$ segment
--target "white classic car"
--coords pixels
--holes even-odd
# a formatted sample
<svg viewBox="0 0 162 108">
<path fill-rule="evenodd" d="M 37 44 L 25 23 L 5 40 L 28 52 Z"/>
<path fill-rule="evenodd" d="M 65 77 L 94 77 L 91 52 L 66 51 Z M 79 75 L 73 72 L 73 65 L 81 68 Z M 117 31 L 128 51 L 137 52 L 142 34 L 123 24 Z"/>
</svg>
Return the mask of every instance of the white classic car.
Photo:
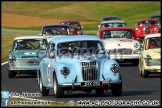
<svg viewBox="0 0 162 108">
<path fill-rule="evenodd" d="M 134 40 L 136 39 L 135 36 L 134 28 L 128 27 L 109 27 L 107 28 L 101 28 L 98 32 L 98 37 L 102 39 L 105 44 L 106 49 L 108 50 L 110 54 L 110 58 L 113 59 L 114 59 L 119 62 L 130 62 L 134 65 L 138 65 L 139 63 L 139 52 L 140 44 L 138 40 Z"/>
</svg>

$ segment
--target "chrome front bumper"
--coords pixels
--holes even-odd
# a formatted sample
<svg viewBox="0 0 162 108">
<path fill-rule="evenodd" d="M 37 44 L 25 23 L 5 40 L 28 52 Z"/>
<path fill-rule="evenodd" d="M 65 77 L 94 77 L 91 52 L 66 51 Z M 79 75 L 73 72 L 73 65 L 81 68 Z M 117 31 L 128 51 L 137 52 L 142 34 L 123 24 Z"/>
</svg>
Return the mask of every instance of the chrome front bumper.
<svg viewBox="0 0 162 108">
<path fill-rule="evenodd" d="M 113 59 L 117 60 L 126 59 L 139 59 L 139 55 L 110 55 L 110 58 Z"/>
<path fill-rule="evenodd" d="M 59 84 L 60 87 L 65 88 L 69 87 L 73 89 L 71 90 L 75 90 L 76 86 L 78 88 L 94 88 L 98 87 L 107 86 L 109 88 L 111 88 L 111 85 L 114 85 L 122 83 L 122 81 L 121 80 L 115 81 L 109 81 L 111 80 L 105 81 L 101 81 L 102 83 L 102 85 L 98 86 L 81 86 L 81 82 L 77 83 L 73 82 L 75 81 L 73 79 L 72 83 L 67 83 Z"/>
<path fill-rule="evenodd" d="M 30 70 L 37 71 L 39 69 L 37 68 L 8 68 L 8 70 L 19 71 L 26 71 Z"/>
<path fill-rule="evenodd" d="M 148 67 L 150 68 L 144 68 L 145 71 L 152 71 L 161 73 L 161 67 L 160 69 L 154 68 Z"/>
</svg>

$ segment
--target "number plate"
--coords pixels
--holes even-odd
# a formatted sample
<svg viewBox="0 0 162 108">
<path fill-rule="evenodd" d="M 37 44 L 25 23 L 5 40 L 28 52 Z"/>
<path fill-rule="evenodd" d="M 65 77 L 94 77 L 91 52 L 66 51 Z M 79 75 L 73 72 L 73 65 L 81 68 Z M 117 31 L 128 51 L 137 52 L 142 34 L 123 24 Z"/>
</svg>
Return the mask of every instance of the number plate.
<svg viewBox="0 0 162 108">
<path fill-rule="evenodd" d="M 102 82 L 101 81 L 98 81 L 94 82 L 81 82 L 81 86 L 88 87 L 101 86 L 102 84 Z"/>
</svg>

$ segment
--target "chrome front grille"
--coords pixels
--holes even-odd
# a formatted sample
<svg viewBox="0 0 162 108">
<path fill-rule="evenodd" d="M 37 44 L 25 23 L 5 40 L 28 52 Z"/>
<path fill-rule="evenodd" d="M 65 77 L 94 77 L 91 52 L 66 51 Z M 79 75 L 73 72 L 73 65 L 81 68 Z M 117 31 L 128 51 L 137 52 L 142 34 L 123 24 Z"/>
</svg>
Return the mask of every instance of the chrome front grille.
<svg viewBox="0 0 162 108">
<path fill-rule="evenodd" d="M 130 49 L 110 49 L 110 55 L 128 55 L 132 54 L 132 51 L 134 50 Z"/>
<path fill-rule="evenodd" d="M 16 66 L 30 66 L 39 65 L 40 61 L 41 60 L 16 60 L 15 64 L 16 62 Z"/>
<path fill-rule="evenodd" d="M 145 27 L 145 32 L 146 34 L 150 34 L 150 28 L 148 26 L 146 29 Z"/>
<path fill-rule="evenodd" d="M 82 74 L 84 82 L 85 81 L 97 80 L 98 78 L 98 69 L 97 62 L 81 62 L 82 70 Z"/>
</svg>

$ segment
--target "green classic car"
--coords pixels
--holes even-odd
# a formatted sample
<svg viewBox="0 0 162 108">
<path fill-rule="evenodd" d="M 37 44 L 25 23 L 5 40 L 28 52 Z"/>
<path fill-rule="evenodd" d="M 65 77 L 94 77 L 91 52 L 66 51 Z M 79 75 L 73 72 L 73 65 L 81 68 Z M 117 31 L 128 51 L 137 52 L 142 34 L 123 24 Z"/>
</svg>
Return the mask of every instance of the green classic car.
<svg viewBox="0 0 162 108">
<path fill-rule="evenodd" d="M 47 44 L 47 39 L 45 37 L 41 36 L 18 36 L 20 37 L 16 37 L 13 42 L 12 48 L 13 49 L 9 50 L 9 54 L 10 53 L 8 57 L 8 77 L 11 78 L 15 77 L 17 73 L 18 74 L 36 74 L 38 66 L 40 62 L 44 57 L 46 52 L 45 51 Z"/>
<path fill-rule="evenodd" d="M 161 14 L 153 14 L 149 16 L 149 18 L 153 18 L 157 20 L 158 22 L 159 27 L 161 28 Z"/>
</svg>

